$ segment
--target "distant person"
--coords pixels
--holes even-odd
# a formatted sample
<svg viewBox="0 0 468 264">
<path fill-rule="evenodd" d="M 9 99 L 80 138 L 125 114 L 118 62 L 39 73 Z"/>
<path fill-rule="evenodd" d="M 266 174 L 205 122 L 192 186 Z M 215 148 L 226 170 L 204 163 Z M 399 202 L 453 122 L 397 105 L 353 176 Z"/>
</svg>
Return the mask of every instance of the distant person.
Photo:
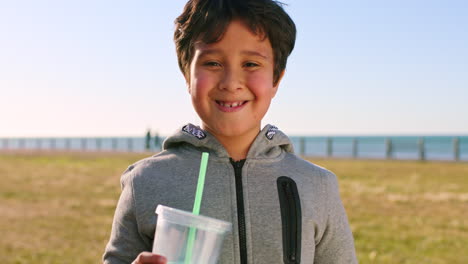
<svg viewBox="0 0 468 264">
<path fill-rule="evenodd" d="M 157 150 L 158 150 L 162 147 L 159 146 L 161 145 L 160 138 L 158 132 L 155 132 L 154 139 L 154 145 Z"/>
<path fill-rule="evenodd" d="M 278 2 L 271 0 L 192 0 L 187 3 L 183 12 L 176 20 L 174 37 L 179 65 L 187 84 L 194 108 L 202 122 L 201 127 L 191 124 L 184 125 L 174 134 L 164 141 L 162 152 L 131 165 L 122 176 L 122 193 L 115 212 L 111 235 L 103 256 L 104 262 L 113 264 L 166 263 L 164 257 L 149 253 L 152 249 L 156 222 L 155 207 L 160 204 L 188 211 L 192 209 L 202 152 L 209 152 L 209 157 L 201 214 L 233 223 L 233 230 L 224 241 L 219 263 L 225 264 L 242 263 L 276 264 L 285 263 L 357 263 L 353 238 L 339 194 L 337 178 L 332 172 L 304 160 L 293 153 L 292 141 L 275 126 L 267 125 L 262 129 L 261 122 L 266 113 L 284 75 L 287 59 L 295 44 L 296 29 L 294 23 Z"/>
<path fill-rule="evenodd" d="M 151 145 L 150 147 L 151 141 L 151 132 L 149 128 L 146 134 L 145 141 L 145 147 L 146 151 L 150 151 Z"/>
</svg>

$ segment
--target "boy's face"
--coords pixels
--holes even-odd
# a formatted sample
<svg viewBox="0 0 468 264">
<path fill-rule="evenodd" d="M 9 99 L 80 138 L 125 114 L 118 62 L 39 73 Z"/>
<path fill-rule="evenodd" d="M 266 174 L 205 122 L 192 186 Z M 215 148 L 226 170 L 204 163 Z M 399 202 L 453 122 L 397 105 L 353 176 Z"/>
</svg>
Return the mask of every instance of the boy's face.
<svg viewBox="0 0 468 264">
<path fill-rule="evenodd" d="M 199 41 L 194 46 L 194 56 L 190 65 L 190 72 L 186 79 L 194 108 L 202 120 L 203 128 L 219 139 L 231 137 L 240 137 L 252 140 L 260 130 L 261 121 L 268 109 L 271 101 L 276 93 L 280 80 L 273 86 L 273 74 L 274 66 L 273 51 L 268 38 L 253 34 L 241 21 L 234 20 L 229 25 L 221 40 L 215 43 L 206 44 Z"/>
</svg>

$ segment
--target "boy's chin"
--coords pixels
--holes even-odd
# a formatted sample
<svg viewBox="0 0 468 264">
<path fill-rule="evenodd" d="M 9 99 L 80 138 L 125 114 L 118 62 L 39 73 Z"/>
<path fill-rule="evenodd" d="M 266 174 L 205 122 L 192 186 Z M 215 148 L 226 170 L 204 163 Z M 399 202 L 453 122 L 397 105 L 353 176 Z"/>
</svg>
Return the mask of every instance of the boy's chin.
<svg viewBox="0 0 468 264">
<path fill-rule="evenodd" d="M 219 125 L 214 127 L 204 126 L 204 129 L 211 133 L 212 134 L 216 137 L 231 138 L 249 136 L 256 136 L 260 130 L 260 124 L 253 126 L 250 127 L 245 125 L 246 124 L 238 126 L 240 125 L 228 124 L 230 125 Z"/>
</svg>

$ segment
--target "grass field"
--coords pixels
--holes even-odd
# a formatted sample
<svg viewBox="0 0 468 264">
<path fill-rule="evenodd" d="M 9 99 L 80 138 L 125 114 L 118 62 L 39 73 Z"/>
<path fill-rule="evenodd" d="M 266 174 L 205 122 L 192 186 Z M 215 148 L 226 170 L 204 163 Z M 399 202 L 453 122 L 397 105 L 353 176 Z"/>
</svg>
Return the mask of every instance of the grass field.
<svg viewBox="0 0 468 264">
<path fill-rule="evenodd" d="M 3 263 L 46 263 L 50 264 L 77 263 L 99 263 L 105 245 L 109 237 L 114 209 L 120 192 L 119 178 L 123 170 L 131 163 L 146 156 L 145 154 L 90 153 L 26 153 L 0 153 L 0 255 Z M 340 182 L 340 189 L 355 238 L 358 257 L 361 263 L 468 263 L 468 163 L 360 160 L 329 160 L 313 159 L 315 163 L 328 168 L 337 174 Z"/>
</svg>

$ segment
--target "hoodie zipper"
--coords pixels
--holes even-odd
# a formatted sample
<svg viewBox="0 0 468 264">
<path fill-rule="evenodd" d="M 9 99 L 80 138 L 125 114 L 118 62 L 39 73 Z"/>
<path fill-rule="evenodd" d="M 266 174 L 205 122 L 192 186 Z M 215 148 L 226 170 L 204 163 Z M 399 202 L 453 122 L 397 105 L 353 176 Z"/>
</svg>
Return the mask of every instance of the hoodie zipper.
<svg viewBox="0 0 468 264">
<path fill-rule="evenodd" d="M 296 184 L 291 178 L 282 176 L 277 179 L 277 185 L 281 211 L 283 242 L 283 258 L 285 264 L 300 264 L 301 248 L 301 209 L 299 196 Z"/>
<path fill-rule="evenodd" d="M 244 159 L 239 161 L 235 161 L 231 159 L 230 160 L 234 168 L 236 187 L 236 196 L 237 206 L 238 222 L 239 238 L 240 256 L 241 264 L 247 264 L 247 256 L 246 235 L 245 219 L 244 202 L 243 196 L 242 173 L 242 168 L 246 160 Z"/>
</svg>

